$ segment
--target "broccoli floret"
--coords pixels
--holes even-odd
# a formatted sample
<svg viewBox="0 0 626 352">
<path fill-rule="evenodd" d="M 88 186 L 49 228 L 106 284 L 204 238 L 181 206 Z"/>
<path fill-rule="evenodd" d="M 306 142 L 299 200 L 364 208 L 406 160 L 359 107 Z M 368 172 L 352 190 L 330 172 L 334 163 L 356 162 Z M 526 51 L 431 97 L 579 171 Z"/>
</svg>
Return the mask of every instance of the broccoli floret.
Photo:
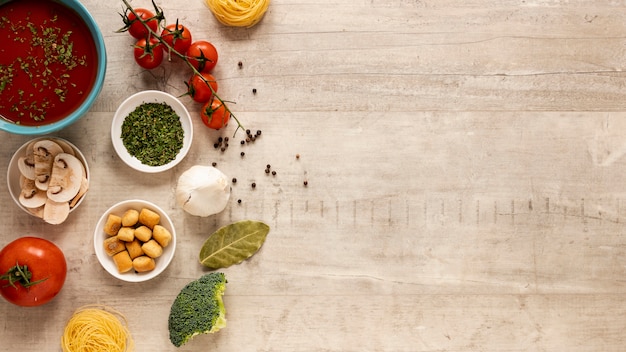
<svg viewBox="0 0 626 352">
<path fill-rule="evenodd" d="M 222 297 L 225 290 L 227 281 L 224 274 L 219 272 L 214 272 L 205 275 L 198 279 L 187 284 L 180 292 L 172 304 L 168 321 L 168 325 L 171 341 L 176 347 L 180 347 L 196 335 L 216 332 L 226 326 L 225 309 Z"/>
</svg>

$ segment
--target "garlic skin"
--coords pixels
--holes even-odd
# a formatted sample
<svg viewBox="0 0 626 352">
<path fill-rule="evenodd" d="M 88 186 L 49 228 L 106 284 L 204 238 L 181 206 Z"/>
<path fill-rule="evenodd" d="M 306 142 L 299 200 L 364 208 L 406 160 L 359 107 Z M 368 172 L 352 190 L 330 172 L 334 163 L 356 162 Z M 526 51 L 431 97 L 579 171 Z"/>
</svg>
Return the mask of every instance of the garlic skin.
<svg viewBox="0 0 626 352">
<path fill-rule="evenodd" d="M 195 165 L 182 173 L 178 180 L 175 195 L 177 204 L 190 214 L 195 216 L 206 217 L 219 213 L 224 210 L 230 198 L 231 188 L 226 175 L 213 166 Z"/>
</svg>

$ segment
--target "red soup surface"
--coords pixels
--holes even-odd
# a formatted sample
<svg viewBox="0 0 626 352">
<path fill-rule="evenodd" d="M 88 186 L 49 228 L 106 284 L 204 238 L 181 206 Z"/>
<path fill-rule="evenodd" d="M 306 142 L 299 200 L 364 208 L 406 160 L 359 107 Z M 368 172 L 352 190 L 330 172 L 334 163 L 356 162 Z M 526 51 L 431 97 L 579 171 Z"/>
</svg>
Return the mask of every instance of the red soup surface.
<svg viewBox="0 0 626 352">
<path fill-rule="evenodd" d="M 62 4 L 51 0 L 14 0 L 0 6 L 0 114 L 6 120 L 23 125 L 36 126 L 49 124 L 60 120 L 78 107 L 87 97 L 95 80 L 97 69 L 97 55 L 94 41 L 86 24 L 74 11 Z"/>
</svg>

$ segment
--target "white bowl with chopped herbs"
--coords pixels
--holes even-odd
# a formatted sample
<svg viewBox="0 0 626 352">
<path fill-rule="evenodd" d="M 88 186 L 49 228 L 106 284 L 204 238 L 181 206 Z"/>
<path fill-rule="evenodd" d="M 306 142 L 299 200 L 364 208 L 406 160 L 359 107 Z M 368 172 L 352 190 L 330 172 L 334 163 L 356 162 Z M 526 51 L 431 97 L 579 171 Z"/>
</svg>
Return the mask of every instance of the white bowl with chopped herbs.
<svg viewBox="0 0 626 352">
<path fill-rule="evenodd" d="M 129 97 L 120 105 L 115 113 L 111 128 L 111 135 L 113 147 L 122 161 L 135 170 L 148 173 L 156 173 L 168 170 L 180 163 L 189 151 L 193 136 L 193 125 L 189 112 L 179 99 L 165 92 L 156 90 L 145 90 L 137 93 Z"/>
</svg>

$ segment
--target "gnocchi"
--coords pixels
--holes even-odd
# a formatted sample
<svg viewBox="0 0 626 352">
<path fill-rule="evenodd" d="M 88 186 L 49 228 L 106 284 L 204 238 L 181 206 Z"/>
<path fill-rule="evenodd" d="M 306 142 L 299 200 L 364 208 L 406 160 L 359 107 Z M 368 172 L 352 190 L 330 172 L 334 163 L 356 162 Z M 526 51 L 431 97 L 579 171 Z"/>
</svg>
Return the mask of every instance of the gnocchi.
<svg viewBox="0 0 626 352">
<path fill-rule="evenodd" d="M 156 261 L 163 253 L 163 249 L 169 245 L 172 239 L 170 231 L 160 224 L 160 216 L 155 212 L 146 208 L 139 209 L 129 209 L 123 215 L 109 214 L 104 232 L 108 235 L 103 244 L 105 251 L 113 260 L 119 273 L 124 273 L 134 271 L 139 273 L 153 270 L 156 266 Z"/>
</svg>

